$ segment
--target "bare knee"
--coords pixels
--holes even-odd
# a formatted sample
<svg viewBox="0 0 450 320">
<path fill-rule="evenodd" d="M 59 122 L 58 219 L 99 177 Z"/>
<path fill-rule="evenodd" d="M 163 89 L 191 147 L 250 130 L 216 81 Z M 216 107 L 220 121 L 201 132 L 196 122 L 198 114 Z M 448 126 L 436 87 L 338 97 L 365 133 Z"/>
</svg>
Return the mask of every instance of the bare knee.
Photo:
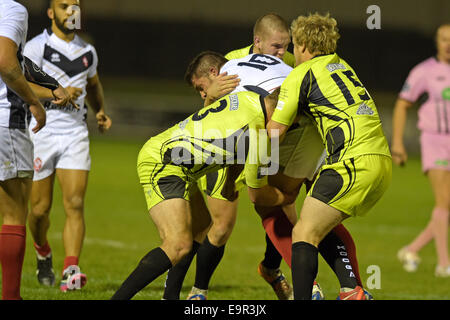
<svg viewBox="0 0 450 320">
<path fill-rule="evenodd" d="M 165 239 L 161 247 L 166 253 L 171 261 L 172 265 L 176 264 L 185 256 L 192 250 L 192 238 L 186 235 L 187 236 L 174 238 L 173 239 L 169 238 Z"/>
<path fill-rule="evenodd" d="M 211 244 L 215 245 L 216 246 L 221 246 L 225 244 L 228 240 L 232 232 L 234 225 L 234 220 L 229 220 L 225 221 L 221 221 L 213 224 L 208 234 L 208 238 Z"/>
<path fill-rule="evenodd" d="M 50 212 L 52 204 L 52 200 L 50 199 L 33 199 L 31 202 L 31 208 L 30 213 L 33 218 L 40 219 L 44 218 L 48 216 Z"/>
<path fill-rule="evenodd" d="M 84 199 L 82 196 L 74 195 L 73 196 L 67 197 L 64 198 L 64 206 L 68 215 L 78 214 L 83 213 L 84 209 Z"/>
</svg>

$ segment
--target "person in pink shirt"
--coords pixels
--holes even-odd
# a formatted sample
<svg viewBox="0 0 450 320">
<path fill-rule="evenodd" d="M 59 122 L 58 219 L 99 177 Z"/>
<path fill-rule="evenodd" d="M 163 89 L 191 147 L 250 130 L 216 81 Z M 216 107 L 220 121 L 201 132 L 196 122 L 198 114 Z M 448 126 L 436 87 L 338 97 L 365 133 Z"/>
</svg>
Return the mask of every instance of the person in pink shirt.
<svg viewBox="0 0 450 320">
<path fill-rule="evenodd" d="M 391 148 L 393 160 L 397 165 L 403 165 L 407 160 L 407 154 L 403 142 L 403 135 L 408 109 L 416 102 L 422 103 L 418 112 L 418 127 L 421 132 L 420 142 L 421 146 L 422 169 L 430 181 L 434 195 L 435 203 L 430 220 L 427 226 L 413 241 L 398 252 L 398 257 L 407 272 L 416 272 L 420 259 L 417 252 L 434 238 L 438 257 L 438 263 L 434 274 L 439 277 L 450 277 L 450 264 L 448 254 L 448 235 L 450 200 L 450 22 L 439 26 L 436 35 L 437 55 L 422 62 L 412 69 L 396 102 L 393 114 L 393 131 Z"/>
</svg>

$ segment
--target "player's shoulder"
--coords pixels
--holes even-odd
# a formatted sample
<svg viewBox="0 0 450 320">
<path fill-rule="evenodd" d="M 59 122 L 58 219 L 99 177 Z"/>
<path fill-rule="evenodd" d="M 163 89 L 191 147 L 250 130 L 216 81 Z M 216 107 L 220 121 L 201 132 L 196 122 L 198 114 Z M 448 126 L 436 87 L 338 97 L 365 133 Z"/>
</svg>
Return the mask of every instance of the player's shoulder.
<svg viewBox="0 0 450 320">
<path fill-rule="evenodd" d="M 18 20 L 27 19 L 28 19 L 28 13 L 26 8 L 21 4 L 15 1 L 9 0 L 5 1 L 2 1 L 0 8 L 1 15 L 2 19 L 7 18 L 13 18 Z"/>
<path fill-rule="evenodd" d="M 47 43 L 49 37 L 48 33 L 46 29 L 43 29 L 45 30 L 41 33 L 28 40 L 26 44 L 27 46 L 31 45 L 32 46 L 42 46 L 46 43 Z"/>
<path fill-rule="evenodd" d="M 413 67 L 410 72 L 412 74 L 422 74 L 426 72 L 429 72 L 431 68 L 435 67 L 437 65 L 436 61 L 437 62 L 435 57 L 431 57 L 422 61 Z"/>
<path fill-rule="evenodd" d="M 86 50 L 87 51 L 95 51 L 95 49 L 94 45 L 89 42 L 81 36 L 77 34 L 76 33 L 74 40 L 75 43 L 80 47 Z"/>
<path fill-rule="evenodd" d="M 242 58 L 247 56 L 250 53 L 252 45 L 249 45 L 249 46 L 242 48 L 230 51 L 225 56 L 225 58 L 229 60 Z"/>
</svg>

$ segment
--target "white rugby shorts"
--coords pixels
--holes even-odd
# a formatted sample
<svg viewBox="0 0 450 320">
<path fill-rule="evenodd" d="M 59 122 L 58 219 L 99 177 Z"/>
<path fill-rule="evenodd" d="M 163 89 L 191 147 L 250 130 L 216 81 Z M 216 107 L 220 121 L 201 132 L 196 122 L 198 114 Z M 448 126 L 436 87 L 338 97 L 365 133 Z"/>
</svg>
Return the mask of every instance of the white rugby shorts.
<svg viewBox="0 0 450 320">
<path fill-rule="evenodd" d="M 14 178 L 33 178 L 33 145 L 30 139 L 28 131 L 24 129 L 14 129 L 0 126 L 0 182 Z"/>
<path fill-rule="evenodd" d="M 84 128 L 81 130 L 75 130 L 71 133 L 57 134 L 44 130 L 30 136 L 34 145 L 34 176 L 33 180 L 37 181 L 48 177 L 57 169 L 90 170 L 91 160 L 89 150 L 89 143 L 88 130 Z"/>
</svg>

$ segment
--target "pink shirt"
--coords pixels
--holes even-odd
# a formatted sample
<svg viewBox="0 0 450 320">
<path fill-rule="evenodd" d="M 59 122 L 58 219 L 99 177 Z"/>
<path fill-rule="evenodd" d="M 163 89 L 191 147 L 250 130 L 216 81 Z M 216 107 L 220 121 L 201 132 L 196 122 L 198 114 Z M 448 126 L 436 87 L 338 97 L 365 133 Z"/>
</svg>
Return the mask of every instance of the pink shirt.
<svg viewBox="0 0 450 320">
<path fill-rule="evenodd" d="M 445 63 L 439 62 L 434 56 L 417 65 L 411 70 L 405 83 L 400 93 L 399 97 L 414 103 L 419 99 L 426 98 L 425 102 L 420 106 L 418 113 L 418 128 L 423 131 L 434 133 L 446 134 L 450 134 L 450 65 Z"/>
</svg>

